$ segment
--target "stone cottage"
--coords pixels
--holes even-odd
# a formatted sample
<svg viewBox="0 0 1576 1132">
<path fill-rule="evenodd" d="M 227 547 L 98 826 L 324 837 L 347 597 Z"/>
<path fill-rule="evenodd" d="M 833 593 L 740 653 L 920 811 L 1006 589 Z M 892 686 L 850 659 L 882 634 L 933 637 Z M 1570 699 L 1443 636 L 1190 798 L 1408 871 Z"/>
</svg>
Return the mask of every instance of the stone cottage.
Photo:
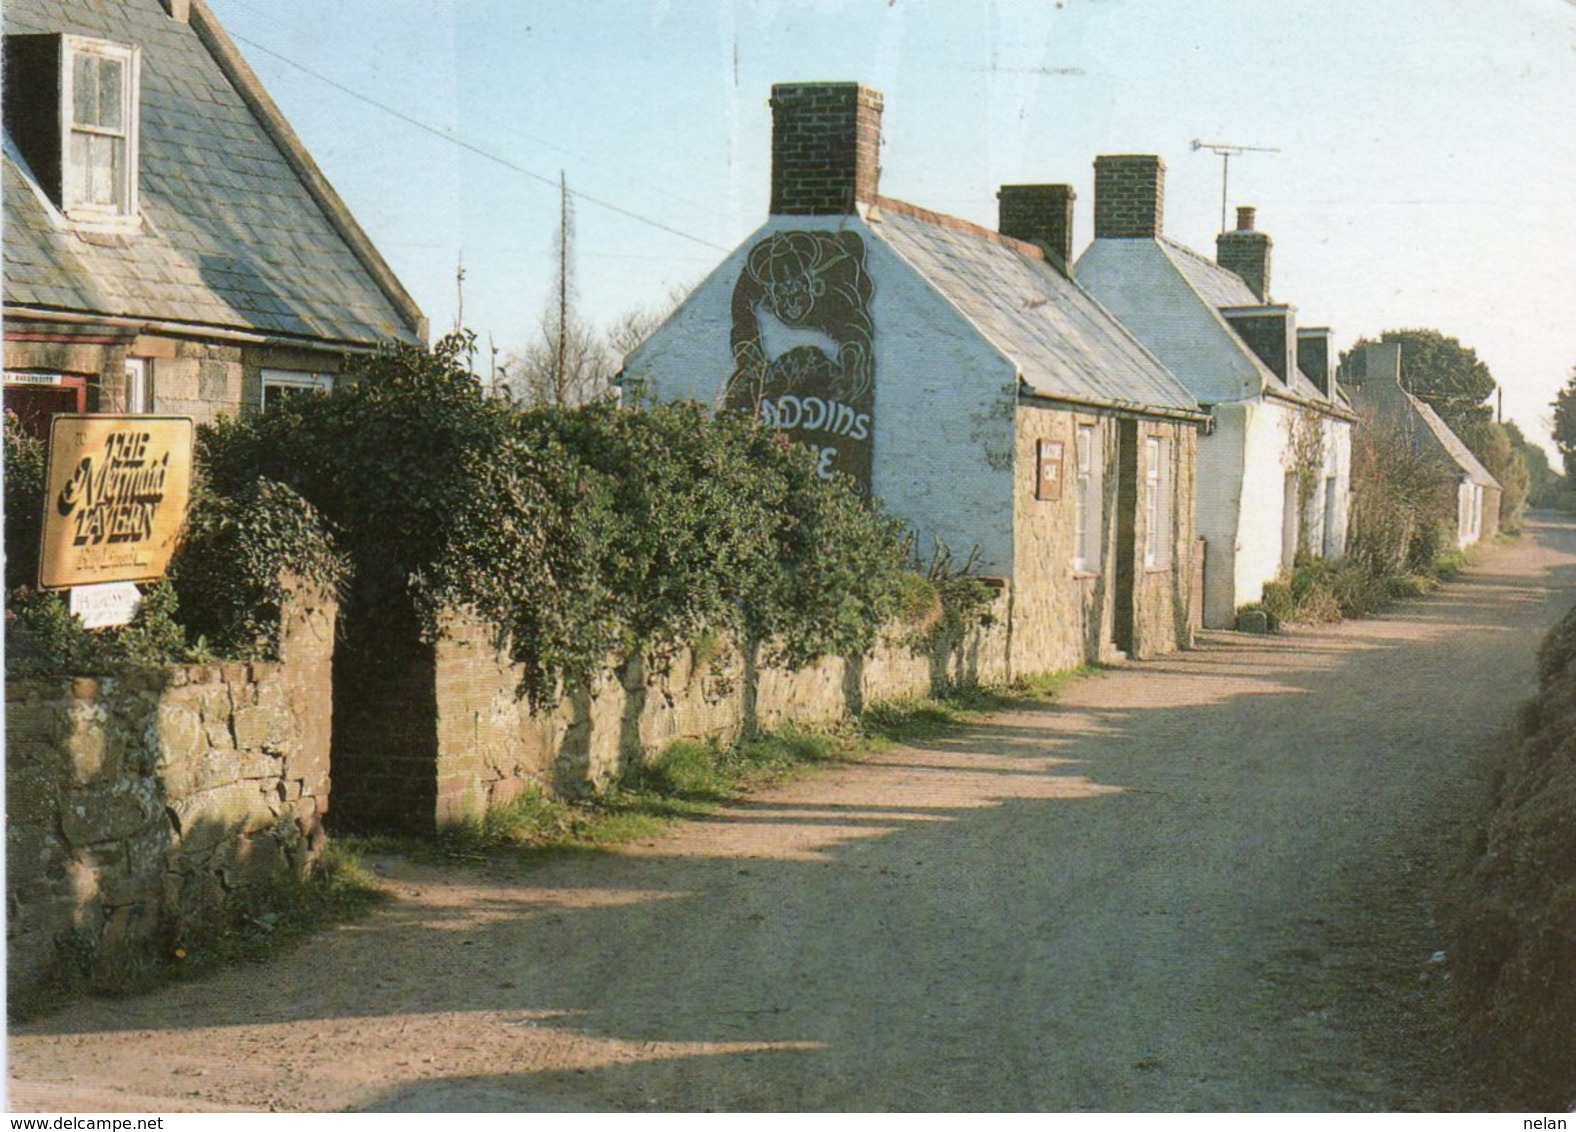
<svg viewBox="0 0 1576 1132">
<path fill-rule="evenodd" d="M 1446 466 L 1456 482 L 1455 537 L 1461 549 L 1497 535 L 1502 489 L 1499 483 L 1431 406 L 1406 390 L 1402 382 L 1400 343 L 1395 342 L 1365 343 L 1359 363 L 1351 368 L 1362 375 L 1361 383 L 1352 377 L 1352 400 L 1359 414 L 1359 429 L 1375 431 L 1379 442 L 1408 444 L 1414 453 Z"/>
<path fill-rule="evenodd" d="M 1294 307 L 1270 299 L 1271 240 L 1256 228 L 1253 208 L 1238 209 L 1237 230 L 1220 234 L 1214 262 L 1164 235 L 1164 165 L 1157 155 L 1100 156 L 1095 163 L 1095 239 L 1077 261 L 1077 279 L 1177 376 L 1211 417 L 1211 428 L 1199 442 L 1197 524 L 1205 544 L 1204 625 L 1232 628 L 1238 607 L 1259 600 L 1263 585 L 1291 566 L 1299 553 L 1334 558 L 1344 551 L 1349 511 L 1352 410 L 1336 386 L 1329 329 L 1297 327 Z"/>
<path fill-rule="evenodd" d="M 916 530 L 922 550 L 945 544 L 961 559 L 975 551 L 984 572 L 1004 579 L 1009 589 L 1011 666 L 1017 672 L 1062 669 L 1123 652 L 1140 658 L 1176 649 L 1189 640 L 1196 556 L 1192 503 L 1196 434 L 1206 419 L 1185 387 L 1068 275 L 1073 195 L 1066 185 L 1016 185 L 1001 189 L 999 232 L 879 195 L 882 98 L 878 91 L 853 83 L 780 84 L 774 87 L 770 216 L 626 361 L 623 382 L 663 399 L 692 399 L 753 414 L 761 423 L 813 448 L 823 475 L 845 474 Z"/>
<path fill-rule="evenodd" d="M 5 7 L 4 194 L 4 404 L 39 432 L 53 412 L 143 412 L 191 416 L 198 421 L 265 407 L 276 398 L 331 384 L 343 353 L 390 340 L 424 342 L 427 328 L 421 313 L 296 137 L 203 0 L 7 0 Z"/>
</svg>

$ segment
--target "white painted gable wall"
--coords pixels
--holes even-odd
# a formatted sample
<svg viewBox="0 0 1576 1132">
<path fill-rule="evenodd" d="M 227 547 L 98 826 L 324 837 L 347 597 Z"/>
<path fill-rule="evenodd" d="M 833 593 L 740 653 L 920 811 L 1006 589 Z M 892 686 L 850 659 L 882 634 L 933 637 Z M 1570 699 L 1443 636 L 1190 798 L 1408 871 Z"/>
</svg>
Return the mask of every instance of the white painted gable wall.
<svg viewBox="0 0 1576 1132">
<path fill-rule="evenodd" d="M 1016 408 L 1016 366 L 973 329 L 959 311 L 876 236 L 862 220 L 846 217 L 773 217 L 706 278 L 671 317 L 625 360 L 625 380 L 645 386 L 659 400 L 693 399 L 718 408 L 734 365 L 731 348 L 732 296 L 750 249 L 771 233 L 791 230 L 856 231 L 863 237 L 872 286 L 871 313 L 874 324 L 875 382 L 873 490 L 892 514 L 912 525 L 920 534 L 919 552 L 927 557 L 938 539 L 951 547 L 959 563 L 978 545 L 985 574 L 1012 575 L 1014 429 Z"/>
</svg>

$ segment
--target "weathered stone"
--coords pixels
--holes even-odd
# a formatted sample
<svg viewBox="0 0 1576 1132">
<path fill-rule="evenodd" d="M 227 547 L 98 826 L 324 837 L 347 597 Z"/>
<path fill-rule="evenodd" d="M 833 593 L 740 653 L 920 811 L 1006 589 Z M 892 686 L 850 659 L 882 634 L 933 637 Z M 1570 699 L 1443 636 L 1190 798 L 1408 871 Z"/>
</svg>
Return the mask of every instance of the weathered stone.
<svg viewBox="0 0 1576 1132">
<path fill-rule="evenodd" d="M 1237 628 L 1239 632 L 1255 634 L 1267 634 L 1269 630 L 1269 623 L 1267 614 L 1262 610 L 1253 609 L 1240 612 L 1237 618 Z"/>
<path fill-rule="evenodd" d="M 170 806 L 182 851 L 212 844 L 266 827 L 276 819 L 264 793 L 255 782 L 241 782 L 198 792 L 172 802 Z"/>
<path fill-rule="evenodd" d="M 6 711 L 6 736 L 8 746 L 19 740 L 33 740 L 56 743 L 69 727 L 69 717 L 65 701 L 38 696 L 17 700 L 8 699 Z"/>
<path fill-rule="evenodd" d="M 232 712 L 232 701 L 230 688 L 226 685 L 207 686 L 200 696 L 200 707 L 203 719 L 208 723 L 227 723 Z"/>
<path fill-rule="evenodd" d="M 118 783 L 109 790 L 90 788 L 77 792 L 61 810 L 60 823 L 62 833 L 73 846 L 86 846 L 131 836 L 163 820 L 161 810 L 154 799 L 152 783 L 145 778 Z"/>
<path fill-rule="evenodd" d="M 157 747 L 160 752 L 159 769 L 184 763 L 192 763 L 200 758 L 207 745 L 207 739 L 198 713 L 190 708 L 164 704 L 157 711 Z"/>
<path fill-rule="evenodd" d="M 221 869 L 221 877 L 226 886 L 233 889 L 259 883 L 288 870 L 290 866 L 288 857 L 278 837 L 271 831 L 253 835 L 242 842 L 232 860 Z M 292 825 L 289 832 L 295 833 Z"/>
<path fill-rule="evenodd" d="M 236 747 L 245 750 L 265 749 L 280 750 L 289 742 L 293 728 L 293 722 L 288 713 L 276 708 L 258 706 L 240 709 L 235 713 L 234 728 Z"/>
</svg>

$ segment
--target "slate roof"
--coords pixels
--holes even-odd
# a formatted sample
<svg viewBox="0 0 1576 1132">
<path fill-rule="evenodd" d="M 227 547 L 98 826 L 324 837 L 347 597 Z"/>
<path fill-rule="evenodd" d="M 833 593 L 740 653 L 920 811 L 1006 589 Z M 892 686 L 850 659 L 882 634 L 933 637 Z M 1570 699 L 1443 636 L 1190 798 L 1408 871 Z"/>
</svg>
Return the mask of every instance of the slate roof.
<svg viewBox="0 0 1576 1132">
<path fill-rule="evenodd" d="M 1156 239 L 1096 239 L 1077 261 L 1077 276 L 1155 351 L 1204 403 L 1229 401 L 1271 390 L 1345 415 L 1350 411 L 1338 399 L 1333 402 L 1296 368 L 1284 382 L 1264 363 L 1219 314 L 1222 309 L 1265 305 L 1239 276 L 1180 243 L 1163 237 Z"/>
<path fill-rule="evenodd" d="M 142 52 L 140 103 L 140 233 L 120 238 L 74 231 L 47 203 L 8 136 L 4 156 L 4 300 L 7 308 L 61 310 L 253 332 L 273 337 L 368 345 L 390 339 L 416 341 L 424 332 L 418 310 L 370 246 L 354 248 L 345 232 L 366 241 L 347 211 L 321 205 L 296 171 L 279 140 L 251 110 L 192 25 L 171 19 L 157 0 L 4 0 L 7 34 L 63 32 L 139 46 Z M 213 18 L 196 0 L 192 20 Z M 290 156 L 311 163 L 299 150 Z"/>
<path fill-rule="evenodd" d="M 1082 288 L 1049 265 L 1036 248 L 960 221 L 883 198 L 869 218 L 871 231 L 951 302 L 985 338 L 1016 363 L 1024 382 L 1037 394 L 1091 405 L 1197 415 L 1199 405 L 1182 383 Z"/>
<path fill-rule="evenodd" d="M 1452 459 L 1473 482 L 1485 487 L 1500 487 L 1499 483 L 1450 427 L 1443 420 L 1431 406 L 1410 393 L 1405 394 L 1419 417 Z"/>
</svg>

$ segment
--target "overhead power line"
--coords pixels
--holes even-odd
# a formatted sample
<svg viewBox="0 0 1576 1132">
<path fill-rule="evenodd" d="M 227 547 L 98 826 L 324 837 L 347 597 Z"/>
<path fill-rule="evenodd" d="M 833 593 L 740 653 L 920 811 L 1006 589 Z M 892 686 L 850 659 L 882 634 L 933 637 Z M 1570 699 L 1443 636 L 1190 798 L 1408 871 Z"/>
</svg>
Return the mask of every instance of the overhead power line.
<svg viewBox="0 0 1576 1132">
<path fill-rule="evenodd" d="M 545 176 L 490 152 L 450 132 L 422 121 L 333 79 L 249 38 L 232 32 L 232 38 L 347 95 L 390 115 L 409 125 L 509 170 L 556 189 L 560 186 L 556 179 Z M 569 195 L 585 202 L 694 243 L 722 252 L 733 250 L 620 206 L 575 190 L 569 190 Z"/>
</svg>

